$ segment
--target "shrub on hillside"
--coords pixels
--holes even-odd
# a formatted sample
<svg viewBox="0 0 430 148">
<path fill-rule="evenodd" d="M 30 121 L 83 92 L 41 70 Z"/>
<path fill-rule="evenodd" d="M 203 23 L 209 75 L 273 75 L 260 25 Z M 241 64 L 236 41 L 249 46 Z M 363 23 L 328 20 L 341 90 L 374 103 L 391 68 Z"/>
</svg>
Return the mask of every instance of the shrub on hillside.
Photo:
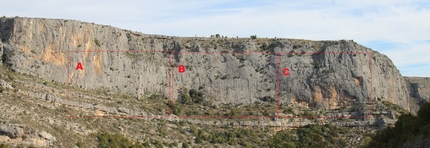
<svg viewBox="0 0 430 148">
<path fill-rule="evenodd" d="M 372 136 L 372 141 L 370 141 L 367 147 L 397 147 L 408 141 L 412 141 L 421 135 L 428 136 L 430 133 L 430 103 L 425 103 L 427 104 L 422 105 L 418 112 L 418 117 L 410 114 L 404 114 L 400 116 L 396 122 L 394 127 L 388 127 L 384 130 L 378 132 Z"/>
<path fill-rule="evenodd" d="M 0 143 L 0 148 L 8 148 L 8 145 L 2 143 L 1 145 Z"/>
<path fill-rule="evenodd" d="M 204 102 L 204 96 L 203 92 L 195 90 L 196 89 L 187 90 L 189 89 L 183 89 L 181 92 L 181 96 L 180 94 L 181 99 L 180 103 L 185 104 L 189 104 L 194 103 L 199 104 L 203 102 Z"/>
<path fill-rule="evenodd" d="M 104 132 L 103 133 L 99 133 L 97 136 L 97 138 L 99 141 L 100 142 L 98 147 L 101 148 L 115 148 L 119 147 L 128 148 L 143 148 L 144 146 L 140 143 L 138 142 L 134 143 L 129 140 L 123 136 L 119 134 L 111 134 Z"/>
<path fill-rule="evenodd" d="M 264 102 L 275 103 L 276 101 L 276 99 L 270 96 L 266 96 L 259 99 Z"/>
<path fill-rule="evenodd" d="M 342 131 L 334 126 L 329 124 L 324 125 L 309 125 L 302 127 L 297 130 L 285 130 L 277 132 L 275 136 L 267 141 L 267 145 L 270 147 L 277 147 L 281 148 L 288 147 L 288 148 L 301 147 L 344 147 L 347 145 L 345 141 L 340 138 L 339 135 Z"/>
</svg>

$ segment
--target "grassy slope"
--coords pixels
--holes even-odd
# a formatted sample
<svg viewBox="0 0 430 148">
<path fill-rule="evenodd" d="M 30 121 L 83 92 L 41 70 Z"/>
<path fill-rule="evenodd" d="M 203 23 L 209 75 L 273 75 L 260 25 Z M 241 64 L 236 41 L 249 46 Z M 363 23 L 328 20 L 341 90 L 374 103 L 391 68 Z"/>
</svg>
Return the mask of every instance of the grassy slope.
<svg viewBox="0 0 430 148">
<path fill-rule="evenodd" d="M 119 139 L 125 137 L 130 143 L 139 142 L 143 145 L 177 147 L 184 145 L 193 146 L 211 146 L 228 147 L 232 146 L 265 147 L 276 144 L 276 135 L 278 130 L 264 127 L 242 127 L 231 125 L 206 125 L 200 123 L 219 122 L 237 119 L 201 119 L 199 124 L 195 124 L 190 120 L 143 119 L 127 118 L 68 118 L 68 111 L 73 115 L 94 115 L 96 111 L 78 107 L 67 108 L 67 104 L 62 104 L 58 102 L 45 99 L 46 94 L 54 95 L 67 101 L 67 85 L 40 79 L 32 76 L 16 74 L 1 66 L 0 73 L 0 79 L 12 85 L 13 88 L 1 88 L 0 123 L 4 124 L 9 123 L 23 124 L 35 129 L 45 131 L 53 135 L 57 139 L 54 144 L 60 147 L 72 147 L 76 145 L 87 147 L 98 147 L 101 134 L 108 133 Z M 142 101 L 125 94 L 118 94 L 96 90 L 88 90 L 71 87 L 72 97 L 76 101 L 82 104 L 88 103 L 116 107 L 122 106 L 130 108 L 136 108 L 149 113 L 160 114 L 168 114 L 167 100 L 159 95 L 150 95 Z M 296 144 L 303 143 L 303 133 L 307 134 L 314 133 L 308 131 L 322 131 L 312 135 L 314 138 L 330 142 L 321 144 L 327 146 L 337 146 L 346 144 L 350 146 L 358 146 L 362 140 L 354 141 L 350 139 L 357 139 L 357 133 L 363 138 L 370 135 L 372 129 L 368 127 L 333 127 L 307 126 L 297 129 L 282 130 L 279 134 L 287 132 L 297 137 Z M 251 110 L 263 114 L 265 110 L 253 105 L 235 107 L 236 113 L 232 113 L 233 109 L 226 106 L 220 107 L 218 111 L 223 110 L 222 114 L 238 114 L 247 113 Z M 186 112 L 203 104 L 191 104 L 191 108 L 184 108 L 181 114 L 186 114 Z M 386 108 L 397 108 L 392 106 L 378 103 Z M 85 96 L 91 100 L 83 99 L 79 100 L 79 95 Z M 292 108 L 291 110 L 300 113 L 299 108 Z M 346 119 L 342 120 L 332 120 L 339 122 L 351 120 Z M 327 132 L 327 128 L 337 133 Z M 333 141 L 344 141 L 341 143 L 333 143 Z"/>
</svg>

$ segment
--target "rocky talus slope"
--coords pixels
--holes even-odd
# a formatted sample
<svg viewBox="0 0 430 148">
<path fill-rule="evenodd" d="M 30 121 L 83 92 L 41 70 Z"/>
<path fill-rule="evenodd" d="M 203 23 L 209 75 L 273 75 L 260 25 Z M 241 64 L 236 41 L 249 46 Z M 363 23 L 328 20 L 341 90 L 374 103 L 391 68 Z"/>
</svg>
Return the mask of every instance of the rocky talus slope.
<svg viewBox="0 0 430 148">
<path fill-rule="evenodd" d="M 56 82 L 43 79 L 28 75 L 16 74 L 2 65 L 0 72 L 0 111 L 0 144 L 6 144 L 13 147 L 73 147 L 77 145 L 83 145 L 87 147 L 95 147 L 99 144 L 96 135 L 101 132 L 120 133 L 131 140 L 146 143 L 153 147 L 160 144 L 168 147 L 172 147 L 185 145 L 211 147 L 215 146 L 222 147 L 252 146 L 261 147 L 267 147 L 265 141 L 273 136 L 279 130 L 293 130 L 311 124 L 330 124 L 335 125 L 344 131 L 340 136 L 351 146 L 357 146 L 363 144 L 363 140 L 369 137 L 373 131 L 389 125 L 393 125 L 397 116 L 404 111 L 401 107 L 387 102 L 375 102 L 373 109 L 373 118 L 281 118 L 243 118 L 239 119 L 217 118 L 206 118 L 202 119 L 188 118 L 178 118 L 174 116 L 169 116 L 166 101 L 162 98 L 151 97 L 141 98 L 146 102 L 142 103 L 133 96 L 125 94 L 110 94 L 99 90 L 83 89 L 76 87 L 67 88 L 69 86 Z M 196 130 L 217 134 L 221 133 L 238 132 L 250 133 L 234 139 L 239 142 L 231 145 L 226 142 L 215 143 L 211 142 L 197 142 Z M 69 88 L 73 95 L 92 100 L 90 102 L 68 101 L 66 94 Z M 334 114 L 340 116 L 348 114 L 348 110 L 340 110 Z M 147 117 L 132 117 L 137 114 L 154 115 Z M 91 115 L 94 117 L 85 117 L 81 115 Z M 78 115 L 76 118 L 69 115 Z M 258 108 L 252 107 L 253 110 Z M 108 112 L 109 116 L 105 116 Z"/>
</svg>

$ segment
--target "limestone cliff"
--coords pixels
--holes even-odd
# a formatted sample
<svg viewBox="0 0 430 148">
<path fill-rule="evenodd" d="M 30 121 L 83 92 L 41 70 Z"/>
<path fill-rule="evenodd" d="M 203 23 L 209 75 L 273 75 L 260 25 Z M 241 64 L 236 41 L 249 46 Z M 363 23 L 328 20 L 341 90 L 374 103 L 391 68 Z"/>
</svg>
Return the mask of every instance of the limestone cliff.
<svg viewBox="0 0 430 148">
<path fill-rule="evenodd" d="M 280 104 L 292 104 L 305 107 L 334 109 L 359 104 L 370 104 L 370 101 L 385 100 L 409 110 L 408 102 L 409 97 L 407 87 L 404 79 L 388 57 L 356 43 L 351 40 L 327 41 L 314 41 L 293 39 L 231 38 L 179 37 L 157 35 L 149 35 L 109 26 L 71 20 L 32 18 L 0 18 L 0 30 L 2 62 L 12 70 L 18 73 L 27 74 L 77 87 L 106 90 L 131 94 L 138 97 L 154 93 L 160 93 L 171 99 L 179 99 L 182 88 L 200 90 L 204 93 L 206 100 L 212 100 L 214 104 L 229 103 L 238 104 L 242 103 L 249 104 L 264 98 L 271 98 L 280 99 Z M 184 65 L 188 70 L 184 73 L 178 73 L 178 65 Z M 283 68 L 290 68 L 290 73 L 287 77 L 282 74 Z M 74 70 L 78 62 L 82 63 L 84 70 Z"/>
<path fill-rule="evenodd" d="M 411 112 L 417 112 L 420 106 L 426 102 L 429 102 L 430 100 L 430 78 L 426 77 L 405 77 L 405 79 L 408 85 L 409 94 L 411 98 L 410 100 Z"/>
</svg>

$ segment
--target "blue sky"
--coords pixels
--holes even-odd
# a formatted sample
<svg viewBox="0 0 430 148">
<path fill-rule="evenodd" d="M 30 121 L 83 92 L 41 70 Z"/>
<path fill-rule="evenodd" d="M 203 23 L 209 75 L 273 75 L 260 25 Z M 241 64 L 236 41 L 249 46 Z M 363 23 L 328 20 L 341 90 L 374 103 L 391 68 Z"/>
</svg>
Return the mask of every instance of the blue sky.
<svg viewBox="0 0 430 148">
<path fill-rule="evenodd" d="M 231 37 L 248 37 L 255 34 L 259 37 L 275 37 L 324 40 L 352 39 L 360 44 L 378 51 L 390 57 L 402 74 L 406 76 L 430 76 L 430 1 L 426 0 L 352 0 L 348 1 L 344 0 L 257 0 L 177 0 L 173 1 L 163 0 L 130 0 L 126 1 L 110 0 L 76 0 L 72 1 L 54 0 L 40 0 L 36 2 L 19 0 L 10 1 L 0 0 L 0 15 L 71 19 L 109 25 L 151 34 L 159 34 L 177 36 L 209 36 L 217 33 Z"/>
</svg>

